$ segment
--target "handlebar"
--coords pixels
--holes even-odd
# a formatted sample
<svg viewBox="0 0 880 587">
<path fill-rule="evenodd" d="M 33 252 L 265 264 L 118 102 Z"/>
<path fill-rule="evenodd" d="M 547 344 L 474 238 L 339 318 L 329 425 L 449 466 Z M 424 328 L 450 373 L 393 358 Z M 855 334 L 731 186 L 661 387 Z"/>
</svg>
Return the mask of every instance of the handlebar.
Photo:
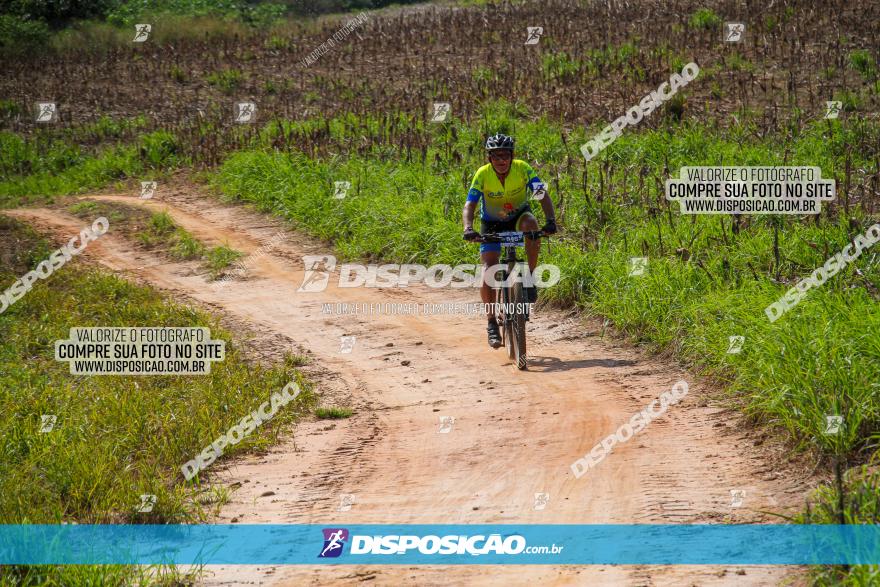
<svg viewBox="0 0 880 587">
<path fill-rule="evenodd" d="M 497 233 L 482 233 L 479 238 L 471 242 L 486 243 L 504 242 L 504 239 Z M 538 230 L 536 231 L 507 231 L 510 232 L 521 232 L 524 237 L 533 240 L 545 236 L 549 236 L 542 230 Z"/>
</svg>

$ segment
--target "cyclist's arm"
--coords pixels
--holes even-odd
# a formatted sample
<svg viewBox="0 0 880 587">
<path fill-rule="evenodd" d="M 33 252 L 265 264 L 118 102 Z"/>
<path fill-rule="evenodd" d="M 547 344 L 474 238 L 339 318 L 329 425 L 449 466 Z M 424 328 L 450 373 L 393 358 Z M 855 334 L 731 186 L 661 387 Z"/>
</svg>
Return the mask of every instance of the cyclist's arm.
<svg viewBox="0 0 880 587">
<path fill-rule="evenodd" d="M 539 200 L 543 211 L 546 221 L 551 221 L 555 222 L 555 210 L 551 199 L 545 190 L 545 196 Z"/>
<path fill-rule="evenodd" d="M 462 217 L 465 230 L 473 228 L 473 224 L 475 216 L 475 212 L 477 204 L 475 201 L 468 200 L 465 204 Z"/>
<path fill-rule="evenodd" d="M 551 221 L 555 222 L 555 211 L 548 192 L 546 188 L 546 184 L 541 181 L 532 167 L 524 162 L 529 189 L 534 193 L 538 193 L 543 192 L 544 196 L 539 199 L 546 221 Z"/>
<path fill-rule="evenodd" d="M 462 214 L 462 218 L 465 230 L 472 229 L 475 215 L 476 206 L 483 196 L 482 187 L 482 182 L 480 181 L 479 172 L 473 178 L 467 196 L 466 202 Z"/>
</svg>

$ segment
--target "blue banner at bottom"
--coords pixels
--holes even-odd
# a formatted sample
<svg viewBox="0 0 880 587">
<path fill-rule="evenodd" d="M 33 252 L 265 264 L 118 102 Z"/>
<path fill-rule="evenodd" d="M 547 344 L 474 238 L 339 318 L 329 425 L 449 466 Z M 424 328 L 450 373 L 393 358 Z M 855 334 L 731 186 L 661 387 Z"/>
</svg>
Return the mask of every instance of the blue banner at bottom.
<svg viewBox="0 0 880 587">
<path fill-rule="evenodd" d="M 0 564 L 386 564 L 660 564 L 782 564 L 787 565 L 832 564 L 880 564 L 880 530 L 874 525 L 461 525 L 266 525 L 0 525 Z"/>
</svg>

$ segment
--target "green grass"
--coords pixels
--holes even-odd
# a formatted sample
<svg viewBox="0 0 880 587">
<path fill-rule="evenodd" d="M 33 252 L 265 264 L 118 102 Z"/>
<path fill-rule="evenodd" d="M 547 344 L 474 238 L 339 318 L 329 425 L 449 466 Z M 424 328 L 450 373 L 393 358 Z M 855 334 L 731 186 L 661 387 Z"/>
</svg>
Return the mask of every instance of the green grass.
<svg viewBox="0 0 880 587">
<path fill-rule="evenodd" d="M 240 87 L 245 77 L 243 73 L 237 69 L 228 69 L 214 72 L 205 76 L 206 82 L 227 94 L 231 94 Z"/>
<path fill-rule="evenodd" d="M 76 215 L 91 216 L 99 216 L 100 205 L 96 202 L 92 201 L 82 201 L 74 204 L 69 207 L 70 212 Z"/>
<path fill-rule="evenodd" d="M 118 226 L 126 233 L 132 233 L 135 239 L 146 247 L 159 249 L 172 259 L 182 261 L 201 259 L 212 280 L 218 278 L 228 266 L 245 255 L 240 252 L 232 249 L 225 245 L 207 247 L 190 233 L 176 224 L 171 216 L 165 211 L 150 213 L 136 206 L 123 204 L 84 200 L 68 206 L 68 210 L 84 220 L 90 220 L 100 216 L 106 216 L 110 221 L 112 226 Z"/>
<path fill-rule="evenodd" d="M 68 206 L 67 210 L 76 216 L 88 222 L 92 222 L 94 219 L 102 216 L 107 218 L 115 231 L 128 229 L 133 216 L 132 215 L 133 208 L 123 204 L 91 201 L 87 200 L 83 200 Z M 142 218 L 148 214 L 144 212 L 139 215 Z"/>
<path fill-rule="evenodd" d="M 205 255 L 206 263 L 210 271 L 211 276 L 214 280 L 222 273 L 224 269 L 240 258 L 244 256 L 241 252 L 232 249 L 224 245 L 210 248 Z"/>
<path fill-rule="evenodd" d="M 845 474 L 841 474 L 837 483 L 819 488 L 814 495 L 805 512 L 795 517 L 794 522 L 812 524 L 868 524 L 875 525 L 880 523 L 880 492 L 876 491 L 880 484 L 880 473 L 869 467 L 857 467 Z M 837 565 L 813 566 L 813 585 L 821 587 L 842 586 L 872 586 L 880 583 L 880 567 L 873 565 L 855 565 L 848 567 Z"/>
<path fill-rule="evenodd" d="M 18 103 L 12 100 L 4 99 L 0 99 L 0 117 L 14 116 L 15 115 L 21 113 L 22 110 Z"/>
<path fill-rule="evenodd" d="M 722 19 L 712 10 L 708 8 L 700 8 L 690 16 L 688 23 L 691 28 L 697 29 L 708 30 L 718 28 L 722 23 Z"/>
<path fill-rule="evenodd" d="M 203 261 L 212 279 L 219 277 L 225 268 L 245 255 L 224 245 L 208 248 L 190 233 L 177 225 L 169 214 L 163 211 L 153 213 L 146 227 L 134 236 L 143 244 L 149 247 L 165 247 L 168 253 L 173 259 L 181 261 L 199 259 Z"/>
<path fill-rule="evenodd" d="M 868 81 L 874 80 L 877 75 L 876 62 L 868 50 L 855 50 L 849 53 L 849 59 L 851 67 L 858 72 Z"/>
<path fill-rule="evenodd" d="M 144 121 L 135 119 L 123 128 L 110 119 L 103 119 L 94 125 L 79 130 L 64 139 L 50 139 L 40 136 L 26 138 L 10 132 L 0 131 L 0 175 L 4 178 L 0 183 L 0 209 L 40 203 L 53 203 L 55 196 L 75 194 L 103 187 L 110 183 L 135 178 L 143 179 L 157 172 L 168 171 L 184 163 L 185 159 L 180 156 L 178 143 L 175 137 L 164 130 L 142 134 L 131 144 L 110 144 L 93 153 L 86 151 L 79 143 L 85 133 L 101 142 L 114 134 L 121 135 L 142 125 Z"/>
<path fill-rule="evenodd" d="M 730 53 L 725 58 L 726 67 L 734 71 L 738 71 L 753 72 L 757 70 L 755 64 L 742 57 L 739 53 Z"/>
<path fill-rule="evenodd" d="M 556 53 L 547 53 L 542 56 L 542 71 L 546 79 L 564 79 L 576 75 L 580 70 L 583 65 L 582 62 L 574 58 L 565 52 L 560 52 Z"/>
<path fill-rule="evenodd" d="M 174 233 L 173 243 L 168 253 L 174 258 L 180 260 L 189 260 L 203 257 L 205 254 L 205 248 L 203 244 L 198 241 L 189 233 L 183 229 L 178 228 Z"/>
<path fill-rule="evenodd" d="M 315 415 L 320 419 L 343 419 L 348 418 L 353 414 L 353 410 L 349 408 L 332 406 L 334 407 L 319 407 L 315 409 Z"/>
<path fill-rule="evenodd" d="M 0 409 L 5 415 L 0 425 L 0 523 L 184 523 L 207 521 L 226 497 L 224 491 L 209 484 L 210 469 L 189 483 L 184 481 L 179 467 L 225 430 L 293 379 L 304 389 L 295 401 L 237 445 L 224 452 L 226 456 L 265 448 L 274 443 L 285 428 L 312 409 L 315 399 L 309 383 L 295 370 L 293 356 L 281 365 L 266 367 L 245 361 L 232 337 L 210 316 L 176 303 L 153 290 L 83 266 L 76 257 L 0 314 Z M 54 360 L 54 341 L 68 338 L 70 326 L 178 326 L 209 326 L 213 338 L 226 340 L 226 360 L 213 363 L 209 376 L 70 376 L 67 363 Z M 138 584 L 156 584 L 143 576 L 157 569 L 133 567 L 6 567 L 0 568 L 0 584 Z M 4 288 L 48 256 L 52 249 L 33 232 L 15 221 L 0 218 L 0 233 L 5 254 L 0 259 L 0 281 Z M 137 513 L 140 493 L 156 494 L 157 502 L 151 513 Z M 41 415 L 56 415 L 56 425 L 50 432 L 40 433 Z M 159 584 L 174 584 L 174 569 L 158 569 L 169 576 Z"/>
<path fill-rule="evenodd" d="M 146 246 L 154 247 L 163 244 L 174 246 L 181 236 L 188 239 L 192 238 L 189 234 L 177 227 L 170 216 L 167 212 L 153 213 L 146 227 L 135 235 L 138 240 Z"/>
</svg>

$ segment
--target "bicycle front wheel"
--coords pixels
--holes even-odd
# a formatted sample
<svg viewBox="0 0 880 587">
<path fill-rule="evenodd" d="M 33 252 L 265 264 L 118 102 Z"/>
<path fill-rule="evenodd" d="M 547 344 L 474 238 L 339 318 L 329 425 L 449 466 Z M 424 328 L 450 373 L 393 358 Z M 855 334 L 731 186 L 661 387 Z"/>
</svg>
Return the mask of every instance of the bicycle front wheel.
<svg viewBox="0 0 880 587">
<path fill-rule="evenodd" d="M 526 301 L 525 294 L 522 283 L 517 283 L 508 288 L 510 297 L 508 309 L 513 309 L 506 316 L 506 322 L 510 323 L 511 339 L 511 349 L 509 349 L 509 357 L 516 361 L 518 369 L 523 370 L 527 369 L 526 338 L 526 317 L 524 308 Z"/>
<path fill-rule="evenodd" d="M 498 308 L 499 322 L 502 326 L 503 343 L 507 350 L 508 356 L 511 360 L 515 360 L 515 349 L 513 341 L 514 335 L 510 318 L 506 312 L 507 305 L 509 301 L 509 288 L 503 287 L 498 290 L 497 300 L 498 304 L 496 307 Z"/>
</svg>

